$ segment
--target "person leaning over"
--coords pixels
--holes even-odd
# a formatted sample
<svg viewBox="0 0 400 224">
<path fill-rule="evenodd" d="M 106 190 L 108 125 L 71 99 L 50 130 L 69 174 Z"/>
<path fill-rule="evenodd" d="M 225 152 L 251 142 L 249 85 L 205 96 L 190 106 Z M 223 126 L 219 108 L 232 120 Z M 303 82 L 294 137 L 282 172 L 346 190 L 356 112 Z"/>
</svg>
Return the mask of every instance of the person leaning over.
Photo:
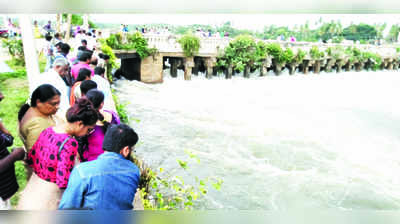
<svg viewBox="0 0 400 224">
<path fill-rule="evenodd" d="M 20 109 L 18 113 L 19 131 L 19 135 L 28 153 L 30 151 L 42 131 L 51 126 L 55 126 L 57 120 L 54 115 L 55 115 L 58 109 L 60 102 L 60 97 L 61 93 L 53 86 L 49 84 L 43 84 L 36 88 L 33 92 L 31 96 L 31 100 L 30 104 L 24 104 Z M 25 165 L 28 181 L 32 173 L 32 169 L 27 165 Z"/>
<path fill-rule="evenodd" d="M 18 209 L 25 210 L 52 210 L 57 208 L 63 192 L 66 187 L 69 180 L 70 173 L 78 160 L 77 156 L 78 144 L 76 138 L 87 135 L 94 127 L 98 119 L 97 112 L 93 107 L 91 102 L 86 99 L 80 99 L 67 111 L 66 118 L 67 122 L 58 124 L 54 127 L 50 127 L 42 131 L 32 148 L 27 155 L 27 162 L 34 171 L 26 186 L 19 200 Z"/>
<path fill-rule="evenodd" d="M 106 152 L 100 155 L 97 160 L 81 163 L 72 170 L 68 185 L 60 202 L 59 209 L 76 209 L 117 210 L 129 210 L 133 208 L 132 204 L 137 190 L 140 178 L 140 173 L 139 169 L 134 163 L 129 160 L 133 149 L 138 140 L 138 136 L 132 128 L 124 124 L 112 125 L 108 128 L 104 138 L 103 148 Z"/>
</svg>

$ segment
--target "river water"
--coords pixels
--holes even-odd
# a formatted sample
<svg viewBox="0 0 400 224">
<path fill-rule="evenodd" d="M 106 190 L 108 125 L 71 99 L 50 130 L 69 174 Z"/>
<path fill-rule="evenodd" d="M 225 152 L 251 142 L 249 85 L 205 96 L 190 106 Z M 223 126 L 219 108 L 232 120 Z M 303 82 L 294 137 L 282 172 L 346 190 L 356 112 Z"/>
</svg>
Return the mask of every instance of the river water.
<svg viewBox="0 0 400 224">
<path fill-rule="evenodd" d="M 229 80 L 219 77 L 208 80 L 203 76 L 192 76 L 192 81 L 184 81 L 182 70 L 177 79 L 170 78 L 167 69 L 164 73 L 164 83 L 151 85 L 134 81 L 118 80 L 114 86 L 121 101 L 128 104 L 129 116 L 138 120 L 130 122 L 141 138 L 136 153 L 154 169 L 161 167 L 174 175 L 182 175 L 190 184 L 194 177 L 218 176 L 224 180 L 220 191 L 210 189 L 203 204 L 205 209 L 252 209 L 283 210 L 297 208 L 376 209 L 400 209 L 400 102 L 400 72 L 353 72 L 312 74 L 308 75 L 303 74 L 259 77 L 254 73 L 249 80 L 239 76 Z M 178 167 L 177 159 L 188 160 L 184 150 L 190 150 L 199 156 L 200 163 L 189 162 L 189 173 Z"/>
</svg>

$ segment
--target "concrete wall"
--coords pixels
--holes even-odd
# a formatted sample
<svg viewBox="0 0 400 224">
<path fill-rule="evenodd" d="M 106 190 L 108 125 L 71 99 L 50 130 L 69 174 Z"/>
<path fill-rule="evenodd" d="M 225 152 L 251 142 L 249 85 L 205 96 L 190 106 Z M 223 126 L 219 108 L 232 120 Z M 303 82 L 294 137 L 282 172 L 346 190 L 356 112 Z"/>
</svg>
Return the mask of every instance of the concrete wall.
<svg viewBox="0 0 400 224">
<path fill-rule="evenodd" d="M 145 58 L 141 61 L 141 68 L 140 72 L 141 76 L 141 81 L 147 83 L 162 83 L 163 81 L 163 58 L 162 54 L 156 54 L 156 55 Z"/>
</svg>

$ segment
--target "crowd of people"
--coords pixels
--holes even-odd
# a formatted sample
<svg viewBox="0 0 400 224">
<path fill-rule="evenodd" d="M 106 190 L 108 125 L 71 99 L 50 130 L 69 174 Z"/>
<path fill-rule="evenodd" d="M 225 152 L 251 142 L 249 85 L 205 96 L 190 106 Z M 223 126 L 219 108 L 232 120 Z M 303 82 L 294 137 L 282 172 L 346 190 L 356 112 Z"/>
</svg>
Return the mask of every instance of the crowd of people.
<svg viewBox="0 0 400 224">
<path fill-rule="evenodd" d="M 24 148 L 14 148 L 10 153 L 8 149 L 13 143 L 14 138 L 0 121 L 0 209 L 10 209 L 10 199 L 17 191 L 19 187 L 16 179 L 14 163 L 19 160 L 23 160 L 26 168 L 27 178 L 27 185 L 21 194 L 17 209 L 28 210 L 83 209 L 132 209 L 134 199 L 140 179 L 140 173 L 138 168 L 131 160 L 131 154 L 138 140 L 138 136 L 132 128 L 125 124 L 121 124 L 112 97 L 108 80 L 104 77 L 106 64 L 109 56 L 102 54 L 94 45 L 90 46 L 85 38 L 87 34 L 83 31 L 74 38 L 79 38 L 80 45 L 75 53 L 70 52 L 71 47 L 63 41 L 60 34 L 46 34 L 47 42 L 43 51 L 47 58 L 46 72 L 40 74 L 41 78 L 34 83 L 29 84 L 37 86 L 31 94 L 29 102 L 21 107 L 18 114 L 18 124 L 19 136 L 24 143 Z M 5 97 L 0 92 L 0 101 Z"/>
</svg>

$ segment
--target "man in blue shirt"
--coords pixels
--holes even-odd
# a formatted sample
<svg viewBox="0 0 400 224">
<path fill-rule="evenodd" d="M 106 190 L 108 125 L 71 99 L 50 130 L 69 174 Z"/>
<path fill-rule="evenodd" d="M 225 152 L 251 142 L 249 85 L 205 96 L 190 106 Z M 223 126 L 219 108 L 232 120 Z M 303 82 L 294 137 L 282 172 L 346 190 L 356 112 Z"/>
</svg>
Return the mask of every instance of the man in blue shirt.
<svg viewBox="0 0 400 224">
<path fill-rule="evenodd" d="M 133 163 L 129 159 L 134 146 L 138 140 L 138 136 L 132 128 L 124 124 L 119 125 L 113 125 L 109 127 L 105 135 L 103 143 L 103 148 L 105 152 L 99 156 L 97 160 L 82 163 L 75 167 L 71 173 L 67 187 L 60 202 L 59 209 L 87 209 L 110 210 L 129 210 L 133 208 L 134 197 L 138 187 L 140 176 L 139 168 Z"/>
</svg>

